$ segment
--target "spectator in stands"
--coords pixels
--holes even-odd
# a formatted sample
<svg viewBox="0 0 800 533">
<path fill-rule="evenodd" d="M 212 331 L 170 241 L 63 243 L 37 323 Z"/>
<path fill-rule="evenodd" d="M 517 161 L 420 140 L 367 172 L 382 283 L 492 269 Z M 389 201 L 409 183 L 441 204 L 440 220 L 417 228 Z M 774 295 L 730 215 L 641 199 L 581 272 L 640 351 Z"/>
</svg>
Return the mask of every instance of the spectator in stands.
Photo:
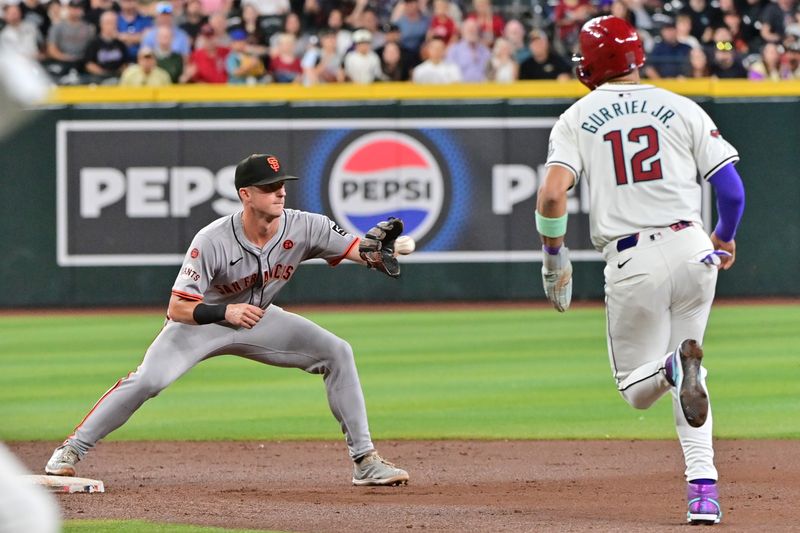
<svg viewBox="0 0 800 533">
<path fill-rule="evenodd" d="M 300 19 L 296 13 L 289 13 L 286 17 L 282 33 L 275 34 L 270 38 L 269 45 L 270 49 L 277 49 L 277 42 L 281 35 L 292 35 L 294 38 L 294 43 L 295 49 L 293 54 L 297 57 L 303 57 L 309 45 L 309 35 L 301 33 Z"/>
<path fill-rule="evenodd" d="M 681 74 L 683 67 L 687 60 L 691 47 L 678 41 L 676 26 L 674 20 L 667 20 L 662 23 L 660 31 L 660 38 L 647 56 L 647 65 L 644 70 L 649 79 L 674 78 Z"/>
<path fill-rule="evenodd" d="M 504 29 L 503 36 L 509 43 L 512 47 L 514 60 L 519 65 L 531 56 L 530 50 L 525 42 L 525 27 L 518 19 L 511 19 L 506 24 Z"/>
<path fill-rule="evenodd" d="M 518 80 L 519 66 L 516 62 L 513 56 L 513 49 L 511 43 L 500 36 L 494 43 L 487 76 L 488 80 L 500 83 L 508 83 Z"/>
<path fill-rule="evenodd" d="M 531 57 L 521 64 L 519 68 L 519 80 L 542 80 L 547 79 L 563 81 L 571 79 L 571 70 L 569 64 L 558 54 L 552 48 L 547 34 L 540 30 L 534 28 L 529 35 L 529 46 L 531 53 Z"/>
<path fill-rule="evenodd" d="M 791 22 L 787 24 L 785 31 L 784 44 L 788 46 L 788 44 L 795 42 L 800 41 L 800 5 L 795 13 L 794 18 Z"/>
<path fill-rule="evenodd" d="M 66 9 L 66 18 L 62 21 L 51 26 L 47 41 L 48 71 L 56 77 L 60 77 L 70 73 L 73 79 L 68 81 L 60 79 L 59 83 L 79 83 L 77 76 L 83 71 L 84 65 L 83 60 L 88 46 L 95 34 L 94 27 L 83 20 L 83 5 L 81 0 L 70 0 Z"/>
<path fill-rule="evenodd" d="M 445 43 L 451 43 L 457 37 L 457 28 L 455 23 L 449 15 L 450 9 L 450 0 L 433 0 L 433 13 L 427 35 L 428 40 L 435 37 L 444 40 Z"/>
<path fill-rule="evenodd" d="M 414 83 L 423 84 L 448 84 L 462 81 L 462 76 L 460 68 L 454 63 L 445 58 L 447 46 L 443 39 L 434 37 L 426 44 L 425 51 L 427 59 L 413 69 L 411 78 Z"/>
<path fill-rule="evenodd" d="M 257 56 L 252 55 L 247 52 L 247 33 L 242 29 L 235 29 L 230 33 L 231 41 L 231 49 L 226 59 L 226 69 L 229 84 L 242 85 L 255 85 L 265 73 L 265 69 L 263 64 Z"/>
<path fill-rule="evenodd" d="M 785 36 L 786 26 L 793 23 L 797 6 L 796 0 L 776 0 L 766 5 L 761 15 L 761 25 L 760 32 L 761 36 L 765 42 L 781 43 Z"/>
<path fill-rule="evenodd" d="M 557 39 L 559 46 L 563 46 L 564 50 L 571 50 L 576 42 L 580 29 L 587 20 L 592 17 L 594 13 L 594 9 L 590 0 L 559 0 L 553 12 L 554 22 L 557 29 L 554 39 Z"/>
<path fill-rule="evenodd" d="M 720 41 L 715 44 L 714 57 L 711 66 L 711 75 L 718 78 L 747 78 L 748 74 L 739 57 L 735 50 L 733 43 L 729 41 Z"/>
<path fill-rule="evenodd" d="M 722 25 L 721 14 L 717 8 L 711 5 L 705 0 L 689 0 L 688 5 L 685 7 L 683 12 L 691 17 L 692 21 L 692 35 L 702 43 L 708 43 L 712 38 L 713 29 Z"/>
<path fill-rule="evenodd" d="M 785 62 L 784 67 L 786 71 L 786 79 L 800 79 L 800 42 L 796 41 L 789 44 L 787 47 L 786 55 L 784 59 Z"/>
<path fill-rule="evenodd" d="M 6 25 L 0 31 L 0 45 L 16 51 L 32 60 L 41 60 L 43 56 L 40 45 L 41 41 L 41 36 L 37 26 L 29 21 L 23 20 L 22 14 L 22 10 L 19 4 L 7 3 L 3 6 L 4 21 Z"/>
<path fill-rule="evenodd" d="M 335 32 L 337 37 L 337 50 L 342 57 L 349 51 L 353 43 L 352 40 L 352 32 L 344 26 L 344 21 L 342 13 L 339 9 L 332 9 L 329 14 L 327 24 L 329 29 Z"/>
<path fill-rule="evenodd" d="M 505 24 L 505 22 L 500 14 L 494 12 L 492 5 L 491 0 L 473 0 L 473 10 L 467 17 L 467 19 L 472 19 L 476 21 L 478 25 L 480 38 L 481 42 L 488 47 L 492 46 L 495 39 L 502 35 Z"/>
<path fill-rule="evenodd" d="M 682 13 L 675 16 L 675 23 L 677 35 L 677 41 L 690 47 L 691 48 L 697 48 L 701 47 L 701 43 L 697 39 L 692 33 L 692 18 L 688 14 Z"/>
<path fill-rule="evenodd" d="M 409 67 L 404 63 L 402 51 L 397 42 L 387 42 L 381 50 L 381 66 L 383 74 L 383 79 L 387 81 L 408 81 L 410 76 L 409 73 Z"/>
<path fill-rule="evenodd" d="M 176 26 L 180 28 L 187 20 L 186 4 L 185 0 L 169 0 L 172 7 L 173 22 Z"/>
<path fill-rule="evenodd" d="M 184 57 L 188 58 L 191 52 L 191 41 L 188 35 L 176 25 L 173 16 L 173 9 L 171 3 L 164 1 L 156 3 L 156 17 L 154 26 L 147 29 L 144 33 L 141 40 L 142 46 L 146 46 L 152 50 L 156 47 L 156 32 L 158 28 L 163 26 L 171 28 L 172 32 L 172 50 Z"/>
<path fill-rule="evenodd" d="M 242 7 L 241 28 L 247 33 L 247 52 L 258 57 L 266 67 L 269 63 L 269 47 L 262 28 L 259 23 L 258 13 L 252 4 L 246 4 Z"/>
<path fill-rule="evenodd" d="M 207 17 L 214 13 L 220 12 L 227 13 L 231 12 L 234 4 L 234 0 L 201 0 L 202 13 Z"/>
<path fill-rule="evenodd" d="M 769 3 L 769 0 L 736 0 L 736 9 L 740 14 L 742 18 L 742 31 L 743 37 L 752 49 L 760 49 L 763 42 L 760 32 L 761 24 L 761 14 L 765 5 Z"/>
<path fill-rule="evenodd" d="M 401 58 L 401 62 L 405 73 L 404 76 L 406 80 L 410 78 L 410 70 L 419 63 L 419 56 L 402 48 L 401 41 L 401 34 L 398 26 L 394 24 L 390 23 L 383 26 L 384 42 L 383 46 L 375 49 L 376 54 L 383 59 L 384 48 L 390 43 L 397 44 L 400 50 Z"/>
<path fill-rule="evenodd" d="M 416 57 L 420 57 L 420 51 L 430 25 L 430 18 L 421 11 L 418 0 L 401 0 L 402 4 L 402 15 L 394 23 L 399 27 L 401 35 L 400 46 Z"/>
<path fill-rule="evenodd" d="M 127 46 L 117 38 L 118 32 L 118 16 L 112 11 L 105 11 L 100 18 L 100 33 L 88 46 L 85 57 L 86 70 L 89 83 L 108 84 L 117 84 L 122 73 L 128 63 Z"/>
<path fill-rule="evenodd" d="M 45 37 L 48 33 L 50 25 L 50 19 L 47 10 L 47 6 L 43 4 L 38 0 L 22 0 L 18 5 L 22 12 L 22 19 L 34 25 L 38 29 L 40 36 Z"/>
<path fill-rule="evenodd" d="M 184 14 L 184 22 L 180 23 L 179 26 L 190 38 L 192 44 L 192 48 L 194 48 L 194 43 L 199 33 L 200 29 L 207 21 L 207 17 L 203 14 L 201 0 L 188 0 Z"/>
<path fill-rule="evenodd" d="M 320 30 L 319 39 L 319 46 L 309 49 L 304 56 L 301 62 L 303 68 L 304 78 L 306 85 L 312 85 L 320 83 L 330 83 L 343 82 L 345 78 L 344 72 L 342 66 L 342 57 L 337 51 L 336 33 L 331 30 Z"/>
<path fill-rule="evenodd" d="M 353 8 L 345 18 L 344 21 L 349 27 L 356 28 L 362 27 L 363 15 L 366 11 L 372 11 L 369 0 L 356 0 L 353 4 Z"/>
<path fill-rule="evenodd" d="M 708 56 L 704 48 L 700 47 L 696 48 L 692 48 L 682 71 L 681 78 L 708 78 L 711 74 L 709 60 Z"/>
<path fill-rule="evenodd" d="M 156 57 L 157 65 L 168 73 L 173 83 L 179 83 L 183 73 L 186 59 L 180 54 L 172 50 L 173 35 L 171 26 L 159 26 L 156 31 L 156 47 L 154 51 Z"/>
<path fill-rule="evenodd" d="M 228 19 L 225 11 L 219 11 L 211 14 L 208 18 L 208 25 L 213 29 L 215 41 L 219 47 L 231 48 L 230 47 L 231 40 L 228 31 Z"/>
<path fill-rule="evenodd" d="M 273 82 L 280 83 L 301 83 L 303 72 L 299 57 L 296 54 L 296 40 L 293 34 L 283 33 L 278 35 L 275 47 L 271 52 L 271 57 L 269 70 Z"/>
<path fill-rule="evenodd" d="M 275 16 L 284 16 L 289 13 L 291 8 L 289 0 L 243 0 L 243 3 L 250 3 L 254 5 L 259 13 L 260 16 L 268 17 Z"/>
<path fill-rule="evenodd" d="M 627 21 L 634 27 L 636 27 L 636 17 L 632 11 L 629 8 L 625 0 L 613 0 L 609 8 L 610 12 L 609 14 Z"/>
<path fill-rule="evenodd" d="M 715 30 L 712 38 L 715 42 L 720 40 L 715 33 L 724 28 L 728 35 L 725 40 L 729 40 L 734 44 L 734 48 L 742 55 L 746 55 L 750 49 L 750 44 L 742 37 L 742 21 L 740 16 L 734 11 L 722 13 L 723 25 Z"/>
<path fill-rule="evenodd" d="M 302 17 L 302 26 L 312 33 L 317 33 L 327 25 L 325 23 L 327 14 L 322 8 L 320 0 L 300 0 L 303 4 L 302 8 L 299 12 Z"/>
<path fill-rule="evenodd" d="M 629 20 L 632 20 L 632 24 L 640 33 L 645 39 L 652 32 L 657 33 L 656 27 L 659 15 L 663 15 L 659 1 L 654 2 L 646 0 L 625 0 L 628 13 Z"/>
<path fill-rule="evenodd" d="M 84 15 L 84 19 L 95 27 L 95 31 L 99 34 L 100 30 L 100 18 L 102 14 L 113 9 L 113 0 L 89 0 L 89 8 Z"/>
<path fill-rule="evenodd" d="M 379 25 L 377 16 L 374 10 L 370 8 L 365 10 L 360 17 L 361 23 L 354 27 L 366 29 L 372 33 L 372 45 L 374 51 L 380 48 L 385 44 L 385 37 L 382 30 L 382 25 Z"/>
<path fill-rule="evenodd" d="M 126 44 L 128 48 L 128 55 L 129 59 L 137 58 L 138 49 L 141 43 L 142 35 L 145 29 L 151 27 L 153 23 L 152 19 L 141 14 L 138 7 L 137 0 L 119 0 L 118 34 L 118 38 Z"/>
<path fill-rule="evenodd" d="M 137 63 L 129 66 L 123 71 L 120 81 L 120 86 L 135 87 L 156 87 L 167 86 L 171 84 L 171 80 L 169 74 L 165 71 L 157 66 L 154 51 L 146 46 L 140 46 L 137 57 Z"/>
<path fill-rule="evenodd" d="M 369 84 L 382 79 L 383 75 L 381 67 L 380 59 L 372 49 L 371 42 L 372 36 L 368 30 L 360 29 L 353 32 L 353 41 L 355 46 L 354 50 L 348 52 L 344 59 L 344 71 L 346 78 L 355 83 L 364 84 Z"/>
<path fill-rule="evenodd" d="M 181 79 L 182 82 L 190 81 L 198 83 L 214 83 L 221 84 L 227 82 L 227 75 L 225 67 L 225 61 L 229 52 L 228 47 L 218 46 L 213 28 L 207 23 L 201 29 L 196 41 L 195 50 L 191 55 Z"/>
<path fill-rule="evenodd" d="M 759 80 L 779 81 L 786 78 L 786 74 L 788 74 L 788 69 L 783 69 L 782 60 L 783 50 L 781 46 L 775 43 L 766 43 L 762 48 L 759 58 L 748 67 L 748 79 L 753 80 Z"/>
<path fill-rule="evenodd" d="M 461 29 L 461 39 L 450 47 L 446 54 L 448 62 L 456 64 L 460 70 L 462 80 L 466 82 L 479 82 L 486 81 L 487 68 L 491 57 L 491 51 L 481 42 L 480 30 L 477 20 L 473 18 L 466 18 L 462 24 Z"/>
</svg>

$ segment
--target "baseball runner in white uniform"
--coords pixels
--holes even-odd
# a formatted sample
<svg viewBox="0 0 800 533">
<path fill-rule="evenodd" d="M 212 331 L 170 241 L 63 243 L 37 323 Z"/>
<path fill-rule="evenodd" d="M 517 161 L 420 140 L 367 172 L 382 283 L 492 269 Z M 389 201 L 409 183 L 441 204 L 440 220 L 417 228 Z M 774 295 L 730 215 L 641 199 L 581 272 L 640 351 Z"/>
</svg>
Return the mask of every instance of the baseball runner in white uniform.
<svg viewBox="0 0 800 533">
<path fill-rule="evenodd" d="M 608 353 L 615 381 L 622 396 L 633 408 L 646 409 L 667 392 L 672 392 L 676 429 L 685 456 L 689 522 L 717 524 L 722 517 L 717 488 L 718 474 L 713 462 L 712 423 L 701 345 L 714 294 L 718 268 L 730 269 L 735 257 L 734 237 L 744 206 L 743 184 L 732 164 L 740 159 L 735 149 L 723 139 L 710 117 L 692 100 L 640 82 L 638 69 L 645 63 L 639 36 L 628 23 L 616 17 L 600 17 L 587 22 L 580 34 L 581 54 L 577 77 L 593 91 L 571 106 L 560 118 L 551 132 L 546 177 L 538 193 L 536 223 L 544 245 L 543 281 L 546 294 L 557 310 L 564 312 L 570 305 L 572 268 L 565 245 L 567 191 L 583 178 L 589 184 L 591 240 L 607 262 L 605 269 Z M 709 238 L 704 230 L 701 217 L 701 189 L 697 176 L 710 182 L 717 192 L 719 223 Z"/>
<path fill-rule="evenodd" d="M 402 230 L 402 222 L 396 219 L 380 223 L 362 239 L 345 232 L 326 216 L 284 208 L 286 194 L 284 181 L 298 179 L 287 174 L 276 155 L 255 154 L 239 162 L 234 179 L 243 210 L 210 223 L 194 237 L 174 285 L 164 328 L 148 349 L 140 366 L 105 393 L 75 430 L 53 454 L 44 470 L 51 475 L 75 475 L 75 464 L 101 439 L 122 425 L 143 404 L 203 360 L 223 354 L 236 355 L 269 365 L 302 369 L 323 376 L 330 408 L 341 427 L 354 464 L 353 485 L 394 485 L 408 482 L 408 473 L 379 457 L 371 440 L 364 399 L 351 347 L 347 342 L 306 319 L 272 304 L 278 292 L 290 281 L 301 261 L 320 257 L 333 266 L 345 259 L 370 266 L 396 278 L 400 272 L 392 246 Z"/>
</svg>

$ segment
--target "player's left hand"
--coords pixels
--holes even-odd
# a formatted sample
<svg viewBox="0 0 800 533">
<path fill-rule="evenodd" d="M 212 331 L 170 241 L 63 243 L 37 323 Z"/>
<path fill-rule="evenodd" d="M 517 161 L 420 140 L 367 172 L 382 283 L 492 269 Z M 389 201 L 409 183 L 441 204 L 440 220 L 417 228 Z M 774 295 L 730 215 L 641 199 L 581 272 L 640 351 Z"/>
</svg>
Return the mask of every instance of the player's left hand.
<svg viewBox="0 0 800 533">
<path fill-rule="evenodd" d="M 731 268 L 735 262 L 736 248 L 735 239 L 728 242 L 721 241 L 713 232 L 710 237 L 715 250 L 719 250 L 727 253 L 728 255 L 721 254 L 718 269 L 727 270 Z"/>
<path fill-rule="evenodd" d="M 379 222 L 376 226 L 369 230 L 359 245 L 359 255 L 366 262 L 368 267 L 381 271 L 391 277 L 396 278 L 400 277 L 400 266 L 395 253 L 395 241 L 403 231 L 403 221 L 395 218 L 390 218 L 386 221 Z"/>
<path fill-rule="evenodd" d="M 572 291 L 572 266 L 570 261 L 567 247 L 562 246 L 557 255 L 552 255 L 543 250 L 544 256 L 542 271 L 542 278 L 545 294 L 556 310 L 560 312 L 565 312 L 569 307 L 571 303 Z"/>
</svg>

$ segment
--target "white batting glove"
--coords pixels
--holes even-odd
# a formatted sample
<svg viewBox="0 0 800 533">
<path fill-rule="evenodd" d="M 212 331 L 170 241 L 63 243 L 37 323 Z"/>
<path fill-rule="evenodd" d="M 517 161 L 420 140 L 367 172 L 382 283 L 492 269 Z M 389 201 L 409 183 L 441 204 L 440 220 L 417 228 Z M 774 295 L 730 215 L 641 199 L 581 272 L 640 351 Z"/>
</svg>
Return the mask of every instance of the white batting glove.
<svg viewBox="0 0 800 533">
<path fill-rule="evenodd" d="M 572 266 L 570 261 L 567 247 L 562 246 L 557 255 L 552 255 L 543 250 L 544 257 L 542 271 L 542 278 L 544 290 L 547 297 L 557 311 L 564 312 L 569 308 L 571 302 L 572 292 Z"/>
</svg>

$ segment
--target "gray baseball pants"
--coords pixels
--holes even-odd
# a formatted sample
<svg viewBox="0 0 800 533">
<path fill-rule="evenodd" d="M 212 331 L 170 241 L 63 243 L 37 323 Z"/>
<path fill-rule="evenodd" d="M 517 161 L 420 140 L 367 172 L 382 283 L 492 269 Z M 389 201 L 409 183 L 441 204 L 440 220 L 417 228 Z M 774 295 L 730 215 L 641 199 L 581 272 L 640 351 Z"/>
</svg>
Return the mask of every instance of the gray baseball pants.
<svg viewBox="0 0 800 533">
<path fill-rule="evenodd" d="M 190 325 L 169 321 L 148 349 L 143 361 L 136 371 L 122 379 L 103 395 L 67 441 L 83 456 L 101 439 L 124 424 L 145 401 L 157 395 L 193 367 L 205 359 L 224 354 L 236 355 L 273 366 L 297 368 L 313 374 L 322 374 L 331 411 L 341 425 L 351 457 L 357 457 L 374 449 L 370 436 L 364 399 L 351 347 L 347 342 L 305 318 L 271 304 L 258 324 L 252 329 L 237 329 L 217 324 Z"/>
</svg>

